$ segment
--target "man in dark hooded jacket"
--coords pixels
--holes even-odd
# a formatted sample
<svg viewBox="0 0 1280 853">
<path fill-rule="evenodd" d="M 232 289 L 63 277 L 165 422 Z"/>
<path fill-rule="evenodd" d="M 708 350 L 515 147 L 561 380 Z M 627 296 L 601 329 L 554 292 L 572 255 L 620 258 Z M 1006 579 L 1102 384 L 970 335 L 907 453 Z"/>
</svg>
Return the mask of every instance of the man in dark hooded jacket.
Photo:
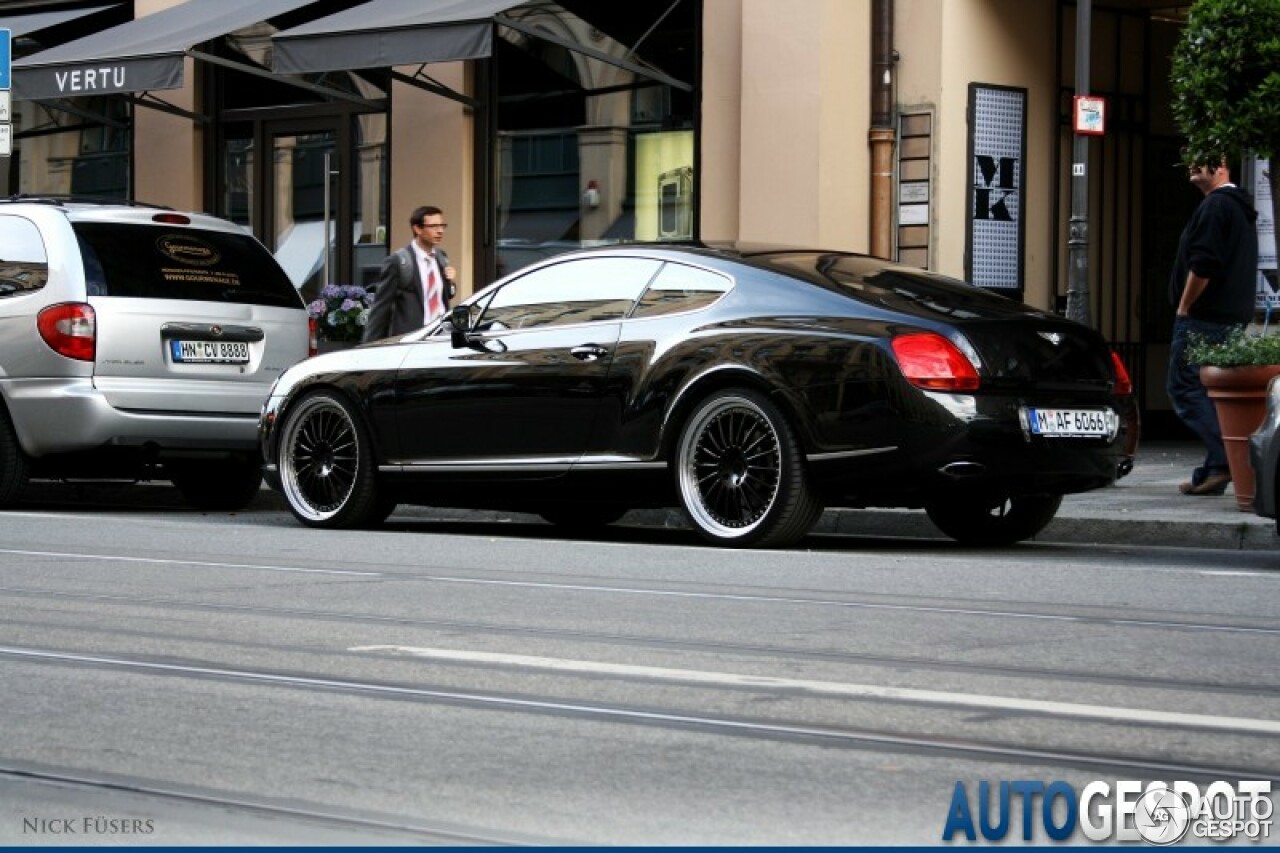
<svg viewBox="0 0 1280 853">
<path fill-rule="evenodd" d="M 1254 210 L 1248 196 L 1234 184 L 1224 159 L 1217 165 L 1190 166 L 1190 181 L 1205 195 L 1182 233 L 1169 285 L 1169 300 L 1176 311 L 1166 388 L 1176 414 L 1197 436 L 1206 448 L 1206 459 L 1179 488 L 1184 495 L 1221 495 L 1231 480 L 1225 449 L 1215 410 L 1199 378 L 1199 365 L 1187 361 L 1186 350 L 1191 335 L 1217 342 L 1252 319 L 1256 300 L 1258 249 Z"/>
</svg>

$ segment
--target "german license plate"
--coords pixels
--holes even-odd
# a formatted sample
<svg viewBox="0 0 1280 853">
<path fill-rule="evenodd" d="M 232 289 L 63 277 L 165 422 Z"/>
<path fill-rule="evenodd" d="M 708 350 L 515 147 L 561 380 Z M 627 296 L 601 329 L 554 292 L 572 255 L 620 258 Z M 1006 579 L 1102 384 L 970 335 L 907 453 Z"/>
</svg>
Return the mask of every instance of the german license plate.
<svg viewBox="0 0 1280 853">
<path fill-rule="evenodd" d="M 1051 437 L 1101 437 L 1106 438 L 1112 436 L 1117 423 L 1117 414 L 1109 409 L 1069 409 L 1027 408 L 1028 427 L 1033 434 Z"/>
<path fill-rule="evenodd" d="M 173 362 L 190 363 L 219 363 L 242 364 L 248 363 L 249 359 L 248 342 L 175 340 L 168 341 Z"/>
</svg>

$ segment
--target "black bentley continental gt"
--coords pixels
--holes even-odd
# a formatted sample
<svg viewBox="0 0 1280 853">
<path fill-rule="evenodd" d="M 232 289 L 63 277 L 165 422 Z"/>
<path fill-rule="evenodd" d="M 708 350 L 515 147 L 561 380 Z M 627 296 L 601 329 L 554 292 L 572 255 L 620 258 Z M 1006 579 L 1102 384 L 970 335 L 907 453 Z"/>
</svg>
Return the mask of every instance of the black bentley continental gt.
<svg viewBox="0 0 1280 853">
<path fill-rule="evenodd" d="M 1137 439 L 1136 404 L 1125 368 L 1100 335 L 1087 327 L 950 278 L 849 253 L 768 247 L 647 245 L 598 248 L 564 254 L 520 270 L 458 305 L 445 320 L 409 335 L 305 360 L 282 374 L 264 407 L 260 435 L 267 479 L 306 526 L 344 528 L 377 526 L 401 503 L 532 512 L 566 528 L 583 530 L 610 524 L 631 508 L 680 506 L 701 536 L 722 545 L 773 547 L 794 543 L 809 531 L 825 507 L 921 507 L 943 533 L 968 544 L 1006 544 L 1032 537 L 1053 519 L 1063 495 L 1108 486 L 1131 467 Z"/>
</svg>

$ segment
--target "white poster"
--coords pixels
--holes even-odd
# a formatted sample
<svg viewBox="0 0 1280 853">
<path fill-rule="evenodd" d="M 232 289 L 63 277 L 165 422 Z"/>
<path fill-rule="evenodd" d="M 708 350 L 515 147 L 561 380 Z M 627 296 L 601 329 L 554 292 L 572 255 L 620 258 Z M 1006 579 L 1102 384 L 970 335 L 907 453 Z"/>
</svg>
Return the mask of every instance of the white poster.
<svg viewBox="0 0 1280 853">
<path fill-rule="evenodd" d="M 969 230 L 967 276 L 972 283 L 984 287 L 1021 292 L 1023 265 L 1023 165 L 1025 160 L 1026 90 L 971 84 L 970 96 L 972 123 L 970 129 L 970 155 Z"/>
<path fill-rule="evenodd" d="M 1255 178 L 1254 193 L 1255 206 L 1258 214 L 1256 223 L 1259 249 L 1257 307 L 1260 311 L 1268 309 L 1275 310 L 1280 309 L 1280 283 L 1277 279 L 1277 242 L 1270 186 L 1267 175 L 1268 160 L 1256 159 L 1254 171 Z"/>
</svg>

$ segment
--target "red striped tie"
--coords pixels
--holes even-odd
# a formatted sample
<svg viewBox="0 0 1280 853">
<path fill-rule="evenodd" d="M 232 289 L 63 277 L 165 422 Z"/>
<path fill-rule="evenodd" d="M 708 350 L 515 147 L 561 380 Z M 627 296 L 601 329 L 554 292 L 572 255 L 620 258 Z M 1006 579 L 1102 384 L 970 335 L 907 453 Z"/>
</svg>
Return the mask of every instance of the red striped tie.
<svg viewBox="0 0 1280 853">
<path fill-rule="evenodd" d="M 428 267 L 427 297 L 428 313 L 428 322 L 444 314 L 444 308 L 435 268 L 434 260 L 429 262 Z"/>
</svg>

